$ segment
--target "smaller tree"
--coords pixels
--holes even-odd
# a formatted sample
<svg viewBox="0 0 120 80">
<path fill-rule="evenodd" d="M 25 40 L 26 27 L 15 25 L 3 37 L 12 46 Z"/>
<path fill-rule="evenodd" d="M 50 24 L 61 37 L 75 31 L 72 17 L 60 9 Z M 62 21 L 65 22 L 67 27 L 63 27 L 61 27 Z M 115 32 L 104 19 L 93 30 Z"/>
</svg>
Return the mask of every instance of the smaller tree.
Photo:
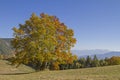
<svg viewBox="0 0 120 80">
<path fill-rule="evenodd" d="M 94 55 L 91 65 L 93 66 L 91 67 L 96 67 L 100 66 L 99 60 L 98 59 L 96 55 Z"/>
<path fill-rule="evenodd" d="M 106 60 L 102 59 L 99 61 L 101 67 L 102 66 L 107 66 L 108 64 L 108 62 Z"/>
<path fill-rule="evenodd" d="M 92 62 L 92 58 L 89 56 L 87 56 L 86 59 L 86 63 L 85 67 L 91 67 Z"/>
<path fill-rule="evenodd" d="M 80 58 L 78 61 L 80 65 L 81 63 L 81 66 L 79 67 L 84 68 L 86 66 L 86 62 L 85 58 Z"/>
<path fill-rule="evenodd" d="M 108 60 L 108 64 L 111 65 L 119 65 L 120 63 L 120 57 L 118 56 L 114 56 L 109 59 Z"/>
</svg>

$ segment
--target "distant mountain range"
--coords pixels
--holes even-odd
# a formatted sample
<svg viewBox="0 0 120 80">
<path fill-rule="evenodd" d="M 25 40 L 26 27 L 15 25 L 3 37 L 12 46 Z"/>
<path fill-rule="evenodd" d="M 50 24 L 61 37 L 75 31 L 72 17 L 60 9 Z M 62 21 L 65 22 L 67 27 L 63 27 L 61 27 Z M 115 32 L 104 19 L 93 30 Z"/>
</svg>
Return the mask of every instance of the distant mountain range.
<svg viewBox="0 0 120 80">
<path fill-rule="evenodd" d="M 86 58 L 88 55 L 93 58 L 95 54 L 99 59 L 103 59 L 107 57 L 108 58 L 112 57 L 113 56 L 120 56 L 120 52 L 116 51 L 112 51 L 106 50 L 97 49 L 95 50 L 72 50 L 72 53 L 78 56 L 79 58 L 84 57 Z"/>
<path fill-rule="evenodd" d="M 101 54 L 97 54 L 96 56 L 100 59 L 104 59 L 105 57 L 109 58 L 113 56 L 120 56 L 120 52 L 116 51 L 112 51 L 107 53 Z M 93 55 L 92 56 L 93 58 Z"/>
<path fill-rule="evenodd" d="M 10 42 L 12 38 L 0 38 L 0 54 L 10 54 L 12 52 L 12 48 Z"/>
<path fill-rule="evenodd" d="M 80 57 L 80 56 L 91 55 L 98 54 L 102 54 L 110 52 L 109 50 L 96 49 L 94 50 L 71 50 L 72 53 Z"/>
</svg>

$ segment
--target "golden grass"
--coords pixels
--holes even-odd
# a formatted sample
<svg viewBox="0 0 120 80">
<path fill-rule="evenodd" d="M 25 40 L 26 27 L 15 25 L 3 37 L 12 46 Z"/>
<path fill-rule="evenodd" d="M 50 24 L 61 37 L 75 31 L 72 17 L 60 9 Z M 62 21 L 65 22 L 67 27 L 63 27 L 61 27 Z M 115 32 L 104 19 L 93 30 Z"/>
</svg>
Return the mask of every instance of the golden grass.
<svg viewBox="0 0 120 80">
<path fill-rule="evenodd" d="M 31 68 L 24 66 L 20 66 L 20 68 L 19 68 L 13 72 L 11 72 L 12 74 L 2 74 L 0 76 L 0 80 L 120 80 L 120 65 L 116 65 L 118 66 L 110 66 L 102 67 L 92 68 L 76 69 L 67 70 L 57 71 L 46 71 L 34 72 Z M 7 69 L 8 68 L 11 68 L 9 64 L 8 66 L 6 66 L 6 69 L 8 70 L 8 73 L 10 73 L 9 69 Z M 2 68 L 1 64 L 0 62 L 0 72 Z M 12 67 L 12 69 L 17 69 L 14 67 Z M 28 73 L 30 74 L 25 74 L 26 72 L 27 73 Z M 28 72 L 32 72 L 34 73 L 31 73 Z M 18 74 L 15 74 L 13 73 L 17 73 Z M 5 65 L 6 64 L 2 65 L 5 66 Z M 19 74 L 20 71 L 21 74 Z M 5 67 L 3 68 L 4 69 L 5 69 Z M 6 71 L 6 70 L 2 70 L 5 71 Z M 4 63 L 3 61 L 2 63 Z"/>
</svg>

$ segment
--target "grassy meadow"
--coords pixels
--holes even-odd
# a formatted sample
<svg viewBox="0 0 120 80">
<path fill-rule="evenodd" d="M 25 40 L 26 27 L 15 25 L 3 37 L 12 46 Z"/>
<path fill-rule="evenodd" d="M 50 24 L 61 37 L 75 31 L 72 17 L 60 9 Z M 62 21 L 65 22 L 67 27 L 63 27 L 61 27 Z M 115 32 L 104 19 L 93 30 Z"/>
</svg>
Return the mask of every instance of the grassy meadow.
<svg viewBox="0 0 120 80">
<path fill-rule="evenodd" d="M 9 65 L 9 62 L 2 60 L 0 60 L 0 80 L 120 80 L 120 65 L 114 66 L 99 67 L 95 68 L 91 68 L 77 69 L 66 70 L 56 71 L 50 71 L 48 70 L 44 71 L 36 72 L 31 68 L 24 65 L 19 66 L 21 67 L 16 68 L 13 66 Z"/>
</svg>

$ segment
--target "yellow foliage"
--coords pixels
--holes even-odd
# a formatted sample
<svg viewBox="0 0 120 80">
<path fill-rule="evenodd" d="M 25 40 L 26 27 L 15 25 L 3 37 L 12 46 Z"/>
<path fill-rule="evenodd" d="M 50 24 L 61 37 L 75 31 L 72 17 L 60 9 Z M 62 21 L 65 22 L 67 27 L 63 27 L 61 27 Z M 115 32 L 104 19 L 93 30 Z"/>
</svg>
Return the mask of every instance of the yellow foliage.
<svg viewBox="0 0 120 80">
<path fill-rule="evenodd" d="M 72 56 L 69 52 L 72 46 L 76 43 L 76 39 L 74 37 L 74 33 L 72 29 L 67 28 L 67 26 L 59 21 L 59 19 L 55 16 L 50 16 L 46 14 L 43 13 L 38 16 L 33 13 L 29 20 L 27 20 L 26 19 L 25 24 L 21 24 L 20 23 L 19 28 L 13 28 L 14 33 L 14 37 L 12 41 L 12 44 L 15 49 L 16 53 L 16 59 L 15 59 L 18 63 L 22 63 L 26 62 L 28 63 L 34 60 L 42 62 L 41 65 L 43 62 L 47 63 L 52 62 L 53 60 L 57 61 L 54 63 L 55 69 L 59 69 L 58 66 L 59 63 L 72 63 L 70 62 L 74 61 L 74 56 Z M 20 61 L 19 59 L 20 57 Z"/>
</svg>

